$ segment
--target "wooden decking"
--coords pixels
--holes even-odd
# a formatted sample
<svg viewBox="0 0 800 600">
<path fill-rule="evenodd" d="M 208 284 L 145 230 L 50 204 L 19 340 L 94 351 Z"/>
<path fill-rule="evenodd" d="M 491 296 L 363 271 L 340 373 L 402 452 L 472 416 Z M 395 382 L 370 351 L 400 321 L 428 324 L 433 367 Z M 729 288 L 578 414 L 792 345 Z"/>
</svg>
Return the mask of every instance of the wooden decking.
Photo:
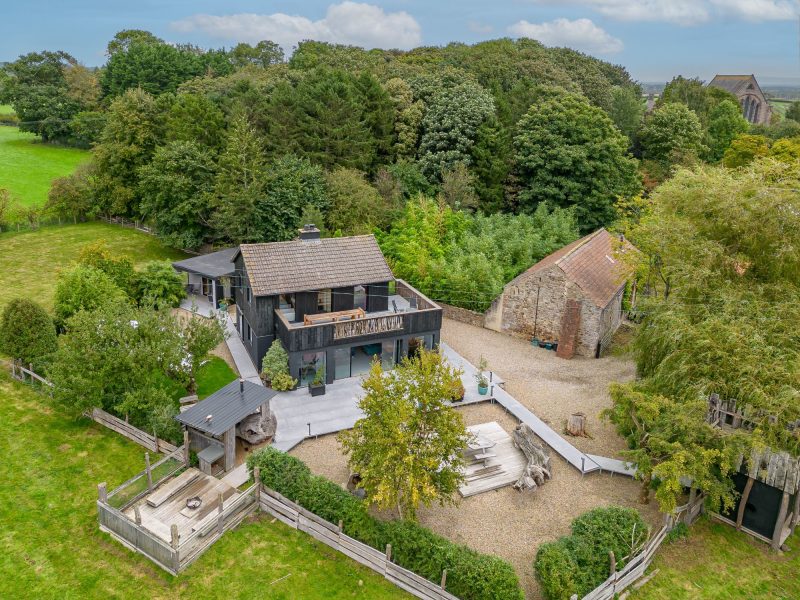
<svg viewBox="0 0 800 600">
<path fill-rule="evenodd" d="M 138 508 L 142 526 L 159 538 L 167 542 L 171 541 L 171 525 L 177 525 L 180 538 L 187 538 L 209 515 L 218 513 L 220 493 L 228 506 L 228 500 L 240 495 L 238 491 L 223 481 L 200 472 L 195 469 L 189 469 L 197 474 L 197 477 L 185 478 L 186 485 L 172 491 L 168 499 L 163 500 L 161 490 L 175 480 L 169 480 L 152 493 L 124 511 L 124 514 L 132 520 L 136 519 L 134 506 Z M 186 508 L 186 500 L 193 497 L 201 497 L 202 505 L 196 509 Z M 147 500 L 153 499 L 159 505 L 154 507 Z"/>
<path fill-rule="evenodd" d="M 519 478 L 526 464 L 526 458 L 520 450 L 514 447 L 513 441 L 509 434 L 505 432 L 497 422 L 490 422 L 466 428 L 471 432 L 493 441 L 495 445 L 484 453 L 489 457 L 482 460 L 478 459 L 468 462 L 465 473 L 466 483 L 460 487 L 459 492 L 462 497 L 467 497 L 511 485 Z"/>
</svg>

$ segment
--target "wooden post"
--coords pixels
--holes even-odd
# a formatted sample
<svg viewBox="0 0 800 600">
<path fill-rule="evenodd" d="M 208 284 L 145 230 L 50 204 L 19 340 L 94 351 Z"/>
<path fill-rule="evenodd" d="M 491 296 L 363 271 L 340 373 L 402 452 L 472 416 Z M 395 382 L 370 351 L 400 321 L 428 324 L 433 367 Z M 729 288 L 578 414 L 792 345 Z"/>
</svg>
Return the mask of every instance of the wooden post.
<svg viewBox="0 0 800 600">
<path fill-rule="evenodd" d="M 338 523 L 338 529 L 339 533 L 342 533 L 343 531 L 343 521 L 341 518 Z"/>
<path fill-rule="evenodd" d="M 746 504 L 753 486 L 754 481 L 754 477 L 748 477 L 748 480 L 743 491 L 739 507 L 737 514 L 736 527 L 737 530 L 741 530 L 745 509 Z"/>
<path fill-rule="evenodd" d="M 796 529 L 798 524 L 800 521 L 800 490 L 798 490 L 795 495 L 795 501 L 791 525 L 792 533 Z"/>
<path fill-rule="evenodd" d="M 772 540 L 772 546 L 773 550 L 779 550 L 781 546 L 781 538 L 787 515 L 790 496 L 788 492 L 784 490 L 779 512 L 776 522 Z"/>
<path fill-rule="evenodd" d="M 387 544 L 386 547 L 385 557 L 387 562 L 391 562 L 391 551 L 392 547 L 391 544 Z"/>
<path fill-rule="evenodd" d="M 441 583 L 440 586 L 442 590 L 446 589 L 447 569 L 444 569 L 442 573 Z"/>
<path fill-rule="evenodd" d="M 145 456 L 146 474 L 147 476 L 148 490 L 151 494 L 153 491 L 152 473 L 151 470 L 149 453 L 145 452 L 144 456 Z"/>
<path fill-rule="evenodd" d="M 172 524 L 170 528 L 171 538 L 171 546 L 174 550 L 178 550 L 179 540 L 178 527 L 176 524 Z"/>
<path fill-rule="evenodd" d="M 223 535 L 224 525 L 223 501 L 224 499 L 222 493 L 218 493 L 218 513 L 217 530 L 219 535 Z"/>
<path fill-rule="evenodd" d="M 256 487 L 255 493 L 256 505 L 256 510 L 260 510 L 260 502 L 261 484 L 260 467 L 256 466 L 253 469 L 253 474 Z"/>
<path fill-rule="evenodd" d="M 610 575 L 614 575 L 616 572 L 616 560 L 614 552 L 610 550 L 608 553 L 609 557 L 609 569 Z"/>
<path fill-rule="evenodd" d="M 135 522 L 137 525 L 141 525 L 141 515 L 140 510 L 138 504 L 135 504 L 133 508 L 134 508 L 134 512 Z"/>
<path fill-rule="evenodd" d="M 106 482 L 102 482 L 98 484 L 98 498 L 100 502 L 107 504 L 107 486 Z"/>
<path fill-rule="evenodd" d="M 188 429 L 184 429 L 183 434 L 183 458 L 184 466 L 188 467 L 190 463 L 190 457 L 189 436 Z"/>
</svg>

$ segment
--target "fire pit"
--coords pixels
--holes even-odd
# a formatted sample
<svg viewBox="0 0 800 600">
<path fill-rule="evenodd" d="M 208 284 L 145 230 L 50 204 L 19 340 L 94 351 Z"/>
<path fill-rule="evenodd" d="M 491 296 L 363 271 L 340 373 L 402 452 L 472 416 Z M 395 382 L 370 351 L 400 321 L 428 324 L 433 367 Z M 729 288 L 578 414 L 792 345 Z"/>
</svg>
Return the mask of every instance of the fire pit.
<svg viewBox="0 0 800 600">
<path fill-rule="evenodd" d="M 187 498 L 186 503 L 187 508 L 192 509 L 196 509 L 200 507 L 202 503 L 202 499 L 198 496 Z"/>
</svg>

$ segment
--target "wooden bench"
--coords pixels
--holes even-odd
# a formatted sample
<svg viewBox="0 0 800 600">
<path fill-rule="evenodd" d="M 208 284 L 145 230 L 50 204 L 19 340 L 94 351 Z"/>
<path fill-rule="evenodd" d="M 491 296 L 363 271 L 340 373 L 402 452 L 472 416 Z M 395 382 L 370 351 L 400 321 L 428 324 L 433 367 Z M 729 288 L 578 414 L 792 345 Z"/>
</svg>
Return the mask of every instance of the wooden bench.
<svg viewBox="0 0 800 600">
<path fill-rule="evenodd" d="M 168 543 L 171 543 L 171 528 L 154 517 L 147 513 L 141 513 L 141 523 L 142 527 L 160 539 Z"/>
<path fill-rule="evenodd" d="M 198 478 L 200 474 L 198 470 L 194 468 L 189 468 L 176 478 L 161 486 L 153 493 L 148 496 L 147 500 L 147 504 L 154 508 L 158 507 L 185 487 Z"/>
</svg>

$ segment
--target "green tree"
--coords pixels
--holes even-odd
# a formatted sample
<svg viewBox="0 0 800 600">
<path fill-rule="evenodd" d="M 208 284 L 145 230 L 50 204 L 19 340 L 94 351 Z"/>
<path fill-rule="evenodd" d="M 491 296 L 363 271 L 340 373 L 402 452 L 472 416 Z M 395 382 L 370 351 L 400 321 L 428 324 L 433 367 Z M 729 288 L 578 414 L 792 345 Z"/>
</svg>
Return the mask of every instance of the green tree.
<svg viewBox="0 0 800 600">
<path fill-rule="evenodd" d="M 422 101 L 414 100 L 412 87 L 401 78 L 392 78 L 386 82 L 384 86 L 391 99 L 394 106 L 394 130 L 395 138 L 394 149 L 396 157 L 400 159 L 409 159 L 415 156 L 424 108 Z"/>
<path fill-rule="evenodd" d="M 106 240 L 101 239 L 94 242 L 87 244 L 81 248 L 78 256 L 77 264 L 98 269 L 103 272 L 122 290 L 126 292 L 132 291 L 134 275 L 134 268 L 132 260 L 127 256 L 114 254 L 109 247 Z"/>
<path fill-rule="evenodd" d="M 157 149 L 151 161 L 139 169 L 139 189 L 141 200 L 139 209 L 143 217 L 153 224 L 159 236 L 172 246 L 189 249 L 198 247 L 210 237 L 211 204 L 216 172 L 216 167 L 212 151 L 194 141 L 173 141 Z"/>
<path fill-rule="evenodd" d="M 210 352 L 225 340 L 225 328 L 221 319 L 217 317 L 211 318 L 205 318 L 194 314 L 182 325 L 182 336 L 184 352 L 187 358 L 186 363 L 188 367 L 188 392 L 195 392 L 197 388 L 197 375 L 201 366 L 208 360 Z"/>
<path fill-rule="evenodd" d="M 33 364 L 33 369 L 41 373 L 57 348 L 57 339 L 55 325 L 51 316 L 42 307 L 32 300 L 24 298 L 17 298 L 6 304 L 0 317 L 0 352 L 20 361 L 27 367 Z"/>
<path fill-rule="evenodd" d="M 179 306 L 181 300 L 186 296 L 186 292 L 182 275 L 176 272 L 169 261 L 149 261 L 135 275 L 133 283 L 134 291 L 134 296 L 140 306 L 152 307 L 156 309 Z"/>
<path fill-rule="evenodd" d="M 619 196 L 632 196 L 639 191 L 640 183 L 636 169 L 637 163 L 627 152 L 628 140 L 619 132 L 606 114 L 579 95 L 552 88 L 543 90 L 543 101 L 532 106 L 527 114 L 520 120 L 514 140 L 516 155 L 516 172 L 521 189 L 517 199 L 520 209 L 531 213 L 541 202 L 563 207 L 575 206 L 575 215 L 581 231 L 588 232 L 611 222 L 614 216 L 614 203 Z"/>
<path fill-rule="evenodd" d="M 222 147 L 224 142 L 225 120 L 224 113 L 218 108 L 216 104 L 203 95 L 191 93 L 178 94 L 167 115 L 165 136 L 168 141 L 176 141 L 193 142 L 213 152 L 219 151 Z"/>
<path fill-rule="evenodd" d="M 643 159 L 651 160 L 666 166 L 689 163 L 704 151 L 703 141 L 703 131 L 700 121 L 695 113 L 682 103 L 667 103 L 657 108 L 646 118 L 639 132 L 639 142 Z"/>
<path fill-rule="evenodd" d="M 279 339 L 275 339 L 270 346 L 262 362 L 262 376 L 268 385 L 271 385 L 272 381 L 280 375 L 289 375 L 289 358 L 287 353 Z"/>
<path fill-rule="evenodd" d="M 611 92 L 611 106 L 609 112 L 610 117 L 619 130 L 629 138 L 632 142 L 641 123 L 644 114 L 645 104 L 642 97 L 637 88 L 629 86 L 615 86 Z"/>
<path fill-rule="evenodd" d="M 478 205 L 478 197 L 474 189 L 474 178 L 467 167 L 462 163 L 457 163 L 453 168 L 443 172 L 440 192 L 443 199 L 448 205 L 455 209 L 475 210 Z"/>
<path fill-rule="evenodd" d="M 796 122 L 800 122 L 800 101 L 793 101 L 787 109 L 785 114 L 785 118 Z"/>
<path fill-rule="evenodd" d="M 722 88 L 707 86 L 699 78 L 685 78 L 681 76 L 677 76 L 666 85 L 659 98 L 657 105 L 659 107 L 672 103 L 681 103 L 696 114 L 703 127 L 707 127 L 710 121 L 711 112 L 721 103 L 726 100 L 733 102 L 738 105 L 738 100 L 734 95 Z"/>
<path fill-rule="evenodd" d="M 94 190 L 92 181 L 94 168 L 90 162 L 79 166 L 73 174 L 54 179 L 48 191 L 48 198 L 44 208 L 47 213 L 66 219 L 70 219 L 75 222 L 93 213 L 95 206 Z"/>
<path fill-rule="evenodd" d="M 723 164 L 727 167 L 732 168 L 736 168 L 744 166 L 750 163 L 757 158 L 769 155 L 769 142 L 766 137 L 758 135 L 742 134 L 734 138 L 724 154 Z"/>
<path fill-rule="evenodd" d="M 453 495 L 463 480 L 461 451 L 466 445 L 468 435 L 461 415 L 446 405 L 443 399 L 449 397 L 455 380 L 460 378 L 460 371 L 450 366 L 440 353 L 423 350 L 414 357 L 406 359 L 391 372 L 383 374 L 379 361 L 375 361 L 363 384 L 365 394 L 358 404 L 365 416 L 356 423 L 353 429 L 340 433 L 339 440 L 353 470 L 361 475 L 361 482 L 369 497 L 381 508 L 396 508 L 400 517 L 415 519 L 417 507 L 435 502 L 442 504 L 453 502 Z"/>
<path fill-rule="evenodd" d="M 460 162 L 470 164 L 472 151 L 476 141 L 480 127 L 494 114 L 494 105 L 491 95 L 478 85 L 468 80 L 459 84 L 442 88 L 435 92 L 427 104 L 425 114 L 422 120 L 422 132 L 419 148 L 419 163 L 422 171 L 431 181 L 440 181 L 442 172 L 453 167 Z"/>
<path fill-rule="evenodd" d="M 740 105 L 734 102 L 726 100 L 717 105 L 710 113 L 708 129 L 708 159 L 713 162 L 719 162 L 724 156 L 731 143 L 737 136 L 749 130 L 749 123 L 742 117 Z"/>
<path fill-rule="evenodd" d="M 127 303 L 128 298 L 124 291 L 118 287 L 106 273 L 95 267 L 83 265 L 77 265 L 59 274 L 54 296 L 54 309 L 57 326 L 63 327 L 67 319 L 81 310 L 90 312 L 104 306 Z"/>
<path fill-rule="evenodd" d="M 326 184 L 330 207 L 327 217 L 327 225 L 330 230 L 345 235 L 357 235 L 370 233 L 376 228 L 386 227 L 389 223 L 390 208 L 375 188 L 368 183 L 364 173 L 350 169 L 340 168 L 326 175 Z"/>
<path fill-rule="evenodd" d="M 229 58 L 234 67 L 241 68 L 252 65 L 263 67 L 267 67 L 270 65 L 283 63 L 285 59 L 283 51 L 279 45 L 274 42 L 267 40 L 261 40 L 254 46 L 244 43 L 239 43 L 229 51 Z"/>
</svg>

